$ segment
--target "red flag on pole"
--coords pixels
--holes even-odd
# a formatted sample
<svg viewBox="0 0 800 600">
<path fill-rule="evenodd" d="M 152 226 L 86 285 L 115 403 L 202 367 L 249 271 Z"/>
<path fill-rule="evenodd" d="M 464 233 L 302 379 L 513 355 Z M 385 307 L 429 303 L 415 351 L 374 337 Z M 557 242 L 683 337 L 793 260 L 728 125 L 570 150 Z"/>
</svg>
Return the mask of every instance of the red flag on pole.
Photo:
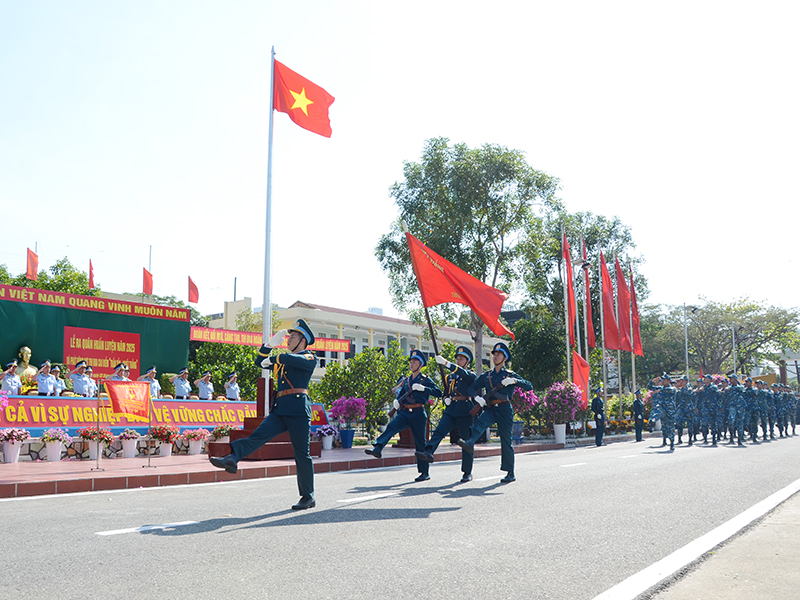
<svg viewBox="0 0 800 600">
<path fill-rule="evenodd" d="M 28 247 L 27 251 L 26 270 L 26 278 L 33 281 L 38 281 L 38 255 L 32 251 Z"/>
<path fill-rule="evenodd" d="M 633 329 L 632 333 L 633 339 L 633 350 L 636 355 L 643 356 L 643 349 L 640 332 L 640 319 L 638 311 L 633 277 L 631 267 L 630 272 L 630 288 L 632 308 L 632 315 Z"/>
<path fill-rule="evenodd" d="M 566 264 L 567 292 L 567 315 L 569 326 L 569 342 L 571 348 L 575 343 L 575 322 L 576 318 L 575 311 L 575 298 L 573 281 L 574 277 L 572 266 L 571 253 L 569 244 L 565 232 L 562 237 L 562 256 Z"/>
<path fill-rule="evenodd" d="M 288 114 L 291 120 L 301 127 L 325 137 L 331 137 L 332 131 L 328 111 L 335 98 L 322 88 L 277 61 L 274 61 L 274 109 Z"/>
<path fill-rule="evenodd" d="M 95 286 L 94 281 L 93 267 L 91 259 L 90 258 L 89 265 L 89 289 L 94 289 Z"/>
<path fill-rule="evenodd" d="M 190 276 L 188 279 L 188 291 L 189 303 L 199 303 L 199 291 L 196 285 Z"/>
<path fill-rule="evenodd" d="M 113 412 L 118 414 L 122 414 L 146 421 L 149 417 L 148 410 L 150 395 L 150 385 L 145 381 L 115 381 L 106 379 L 104 382 L 110 398 Z"/>
<path fill-rule="evenodd" d="M 590 367 L 587 361 L 575 351 L 573 351 L 573 381 L 582 391 L 582 410 L 587 410 L 589 397 L 589 383 Z"/>
<path fill-rule="evenodd" d="M 152 295 L 153 289 L 153 278 L 151 273 L 145 268 L 143 268 L 143 294 L 148 295 Z"/>
<path fill-rule="evenodd" d="M 600 254 L 601 262 L 601 278 L 603 305 L 604 345 L 606 349 L 613 350 L 620 349 L 619 337 L 619 333 L 613 307 L 613 289 L 611 280 L 602 250 Z"/>
<path fill-rule="evenodd" d="M 427 307 L 449 302 L 458 303 L 468 306 L 476 313 L 491 331 L 497 335 L 510 335 L 514 340 L 514 334 L 498 320 L 503 303 L 509 297 L 506 293 L 487 285 L 443 258 L 422 243 L 407 231 L 406 238 L 423 303 Z"/>
<path fill-rule="evenodd" d="M 585 287 L 585 292 L 586 296 L 585 301 L 585 317 L 587 325 L 587 337 L 588 345 L 591 349 L 596 347 L 595 333 L 593 323 L 591 297 L 589 272 L 585 239 L 582 242 L 582 252 Z"/>
<path fill-rule="evenodd" d="M 615 256 L 615 266 L 617 282 L 618 314 L 618 320 L 620 344 L 620 350 L 632 352 L 633 348 L 631 342 L 631 332 L 630 293 L 627 286 L 624 275 L 619 262 Z"/>
</svg>

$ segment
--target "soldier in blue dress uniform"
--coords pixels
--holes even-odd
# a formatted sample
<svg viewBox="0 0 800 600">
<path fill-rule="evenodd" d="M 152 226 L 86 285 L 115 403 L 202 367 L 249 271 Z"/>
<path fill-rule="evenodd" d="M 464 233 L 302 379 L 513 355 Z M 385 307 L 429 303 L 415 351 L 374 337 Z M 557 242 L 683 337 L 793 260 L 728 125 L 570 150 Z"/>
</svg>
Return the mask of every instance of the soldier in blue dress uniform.
<svg viewBox="0 0 800 600">
<path fill-rule="evenodd" d="M 0 387 L 0 391 L 13 395 L 19 395 L 22 385 L 20 377 L 16 372 L 18 364 L 17 360 L 15 359 L 6 364 L 6 370 L 0 374 L 0 379 L 2 379 L 2 386 Z"/>
<path fill-rule="evenodd" d="M 473 362 L 473 353 L 467 346 L 459 346 L 456 350 L 455 365 L 442 356 L 435 356 L 436 362 L 452 372 L 446 376 L 445 384 L 444 401 L 446 406 L 438 425 L 425 447 L 423 452 L 415 452 L 416 457 L 420 460 L 430 463 L 434 462 L 434 453 L 443 438 L 456 428 L 462 439 L 470 436 L 474 418 L 470 411 L 473 407 L 473 403 L 469 395 L 469 388 L 478 376 L 470 369 Z M 473 454 L 462 450 L 462 483 L 472 481 Z"/>
<path fill-rule="evenodd" d="M 499 341 L 493 348 L 492 353 L 494 368 L 480 375 L 467 392 L 484 409 L 472 429 L 472 435 L 467 439 L 458 440 L 458 444 L 466 451 L 474 454 L 474 445 L 487 428 L 496 423 L 501 440 L 501 470 L 507 473 L 501 480 L 502 483 L 509 483 L 516 480 L 514 471 L 515 459 L 512 441 L 512 426 L 514 415 L 510 400 L 517 386 L 526 391 L 532 390 L 531 383 L 504 366 L 511 361 L 511 354 L 507 345 Z"/>
<path fill-rule="evenodd" d="M 185 367 L 180 370 L 178 374 L 169 378 L 169 381 L 174 384 L 175 390 L 175 399 L 188 399 L 191 393 L 191 385 L 188 380 L 189 374 L 188 367 Z"/>
<path fill-rule="evenodd" d="M 642 441 L 642 435 L 644 418 L 644 405 L 642 399 L 642 394 L 640 389 L 636 389 L 635 398 L 633 404 L 633 409 L 635 430 L 636 442 Z"/>
<path fill-rule="evenodd" d="M 237 462 L 244 458 L 281 433 L 288 431 L 293 448 L 300 501 L 291 508 L 298 511 L 315 507 L 313 462 L 310 453 L 311 404 L 308 394 L 308 385 L 317 363 L 317 356 L 306 348 L 314 343 L 315 338 L 306 322 L 299 318 L 290 330 L 282 330 L 272 336 L 268 344 L 261 347 L 255 361 L 257 367 L 272 371 L 277 381 L 277 391 L 274 408 L 250 436 L 230 442 L 232 453 L 224 457 L 210 457 L 210 463 L 231 473 L 237 473 Z M 280 344 L 288 332 L 288 353 L 270 356 L 272 348 Z"/>
<path fill-rule="evenodd" d="M 604 401 L 602 396 L 603 388 L 599 386 L 595 391 L 595 396 L 592 401 L 591 408 L 593 413 L 596 426 L 595 431 L 595 441 L 597 446 L 601 446 L 604 445 L 603 439 L 605 426 L 605 412 Z"/>
<path fill-rule="evenodd" d="M 429 480 L 429 461 L 420 459 L 418 455 L 424 455 L 426 442 L 425 437 L 428 418 L 425 408 L 431 396 L 436 397 L 442 397 L 442 392 L 431 379 L 422 374 L 421 370 L 427 363 L 425 355 L 419 350 L 415 349 L 409 355 L 409 365 L 412 375 L 401 379 L 396 390 L 397 395 L 393 404 L 396 414 L 387 426 L 385 431 L 377 439 L 372 449 L 366 449 L 365 453 L 378 458 L 382 457 L 381 451 L 393 436 L 407 428 L 411 429 L 417 456 L 417 466 L 419 474 L 415 481 L 419 482 Z"/>
</svg>

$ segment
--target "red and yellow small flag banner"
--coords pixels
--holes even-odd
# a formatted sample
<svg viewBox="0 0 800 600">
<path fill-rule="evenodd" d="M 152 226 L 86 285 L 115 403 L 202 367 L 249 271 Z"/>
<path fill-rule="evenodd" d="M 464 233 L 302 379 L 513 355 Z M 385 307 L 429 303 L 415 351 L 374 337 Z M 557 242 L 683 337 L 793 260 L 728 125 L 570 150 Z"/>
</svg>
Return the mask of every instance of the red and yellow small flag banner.
<svg viewBox="0 0 800 600">
<path fill-rule="evenodd" d="M 144 381 L 117 381 L 105 380 L 105 384 L 111 401 L 113 412 L 119 414 L 123 414 L 129 417 L 135 417 L 147 422 L 149 416 L 148 409 L 148 405 L 150 397 L 150 388 L 148 383 Z"/>
</svg>

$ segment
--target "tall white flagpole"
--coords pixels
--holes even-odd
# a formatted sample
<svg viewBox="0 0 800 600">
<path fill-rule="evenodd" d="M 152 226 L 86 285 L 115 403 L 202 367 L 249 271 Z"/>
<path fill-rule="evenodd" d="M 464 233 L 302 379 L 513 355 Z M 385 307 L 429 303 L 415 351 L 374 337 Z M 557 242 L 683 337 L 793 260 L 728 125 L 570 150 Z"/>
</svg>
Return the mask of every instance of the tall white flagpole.
<svg viewBox="0 0 800 600">
<path fill-rule="evenodd" d="M 570 336 L 569 309 L 568 295 L 566 278 L 568 274 L 566 263 L 564 266 L 564 274 L 562 278 L 565 314 L 565 334 L 566 356 L 567 365 L 568 381 L 572 381 L 571 366 L 571 352 L 569 336 Z M 567 259 L 564 258 L 564 252 L 565 230 L 563 222 L 561 228 L 562 237 L 561 241 L 562 249 L 562 261 L 571 260 L 571 256 Z"/>
<path fill-rule="evenodd" d="M 271 248 L 271 213 L 272 193 L 271 189 L 272 175 L 273 135 L 274 97 L 274 59 L 275 53 L 273 45 L 271 50 L 270 79 L 269 127 L 268 140 L 268 161 L 266 205 L 265 242 L 264 281 L 264 296 L 262 308 L 262 332 L 263 344 L 267 343 L 271 336 L 271 327 L 272 323 L 271 316 L 270 278 Z M 262 371 L 262 376 L 267 377 L 266 371 Z"/>
</svg>

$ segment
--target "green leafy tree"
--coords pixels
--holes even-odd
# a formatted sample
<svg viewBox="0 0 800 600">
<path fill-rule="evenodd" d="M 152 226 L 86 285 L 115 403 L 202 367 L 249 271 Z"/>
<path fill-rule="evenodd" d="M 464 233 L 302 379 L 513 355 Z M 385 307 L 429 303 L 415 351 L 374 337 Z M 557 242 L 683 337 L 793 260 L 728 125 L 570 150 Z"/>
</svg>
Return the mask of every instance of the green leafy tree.
<svg viewBox="0 0 800 600">
<path fill-rule="evenodd" d="M 257 394 L 257 379 L 261 377 L 261 370 L 256 367 L 254 363 L 255 353 L 253 347 L 231 344 L 226 344 L 206 342 L 200 342 L 194 360 L 190 361 L 189 367 L 190 373 L 190 381 L 197 379 L 201 373 L 207 370 L 212 373 L 212 381 L 214 385 L 215 394 L 225 396 L 224 384 L 228 381 L 227 374 L 236 371 L 242 400 L 255 401 Z"/>
<path fill-rule="evenodd" d="M 92 296 L 99 296 L 103 294 L 98 286 L 89 290 L 89 279 L 88 274 L 75 268 L 65 256 L 47 270 L 39 270 L 37 281 L 32 281 L 26 278 L 26 274 L 22 273 L 15 277 L 11 277 L 5 265 L 0 265 L 0 283 L 22 287 L 54 291 L 72 294 Z"/>
<path fill-rule="evenodd" d="M 309 392 L 314 401 L 323 403 L 329 409 L 332 405 L 333 401 L 343 396 L 352 396 L 364 398 L 367 404 L 365 425 L 370 437 L 374 437 L 381 415 L 385 413 L 385 405 L 394 399 L 393 389 L 400 377 L 407 372 L 407 359 L 396 342 L 392 341 L 384 354 L 377 348 L 366 348 L 348 360 L 346 365 L 335 362 L 328 363 L 325 374 L 320 382 L 311 382 Z"/>
<path fill-rule="evenodd" d="M 473 150 L 464 144 L 450 145 L 446 137 L 427 140 L 419 163 L 404 162 L 404 180 L 396 183 L 389 190 L 399 209 L 399 217 L 388 234 L 381 237 L 375 251 L 382 267 L 390 278 L 390 291 L 395 307 L 411 314 L 421 303 L 401 225 L 405 221 L 413 234 L 434 251 L 472 275 L 493 287 L 508 288 L 514 279 L 512 266 L 517 253 L 517 241 L 523 226 L 528 222 L 535 205 L 557 206 L 559 202 L 555 196 L 559 180 L 529 166 L 521 152 L 489 143 Z M 472 329 L 477 348 L 482 348 L 483 327 L 478 317 L 472 314 Z M 446 305 L 433 313 L 437 321 L 456 318 L 452 307 Z"/>
<path fill-rule="evenodd" d="M 257 332 L 262 332 L 263 324 L 263 318 L 262 313 L 254 313 L 250 307 L 243 307 L 237 314 L 235 318 L 236 329 L 240 331 Z M 280 329 L 281 323 L 281 319 L 274 304 L 271 311 L 272 325 L 271 332 L 276 332 Z"/>
<path fill-rule="evenodd" d="M 566 361 L 563 326 L 545 311 L 539 311 L 534 317 L 517 321 L 514 327 L 515 340 L 509 346 L 513 359 L 512 364 L 514 371 L 530 381 L 535 390 L 543 390 L 556 381 L 566 379 Z"/>
</svg>

